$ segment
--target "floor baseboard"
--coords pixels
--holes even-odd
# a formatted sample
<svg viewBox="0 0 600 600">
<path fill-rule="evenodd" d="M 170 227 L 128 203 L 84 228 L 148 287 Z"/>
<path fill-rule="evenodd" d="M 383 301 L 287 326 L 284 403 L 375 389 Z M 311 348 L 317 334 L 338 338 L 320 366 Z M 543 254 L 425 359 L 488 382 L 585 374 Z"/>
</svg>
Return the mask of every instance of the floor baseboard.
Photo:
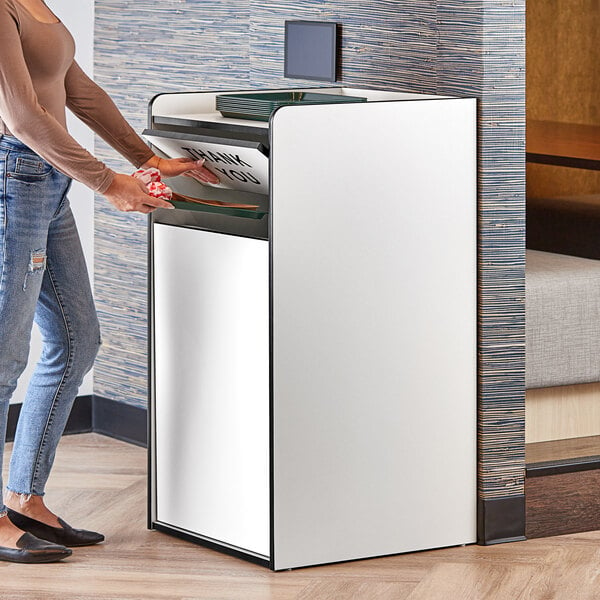
<svg viewBox="0 0 600 600">
<path fill-rule="evenodd" d="M 489 545 L 507 542 L 525 540 L 525 495 L 518 496 L 484 500 L 480 499 L 478 503 L 478 544 L 483 545 Z"/>
<path fill-rule="evenodd" d="M 64 435 L 94 432 L 143 447 L 147 446 L 147 432 L 146 409 L 122 403 L 95 395 L 77 396 L 65 429 Z M 18 420 L 21 409 L 21 404 L 10 404 L 8 417 L 6 441 L 10 442 L 14 440 Z"/>
<path fill-rule="evenodd" d="M 147 413 L 146 409 L 94 395 L 92 407 L 92 431 L 117 439 L 143 447 L 147 447 Z"/>
</svg>

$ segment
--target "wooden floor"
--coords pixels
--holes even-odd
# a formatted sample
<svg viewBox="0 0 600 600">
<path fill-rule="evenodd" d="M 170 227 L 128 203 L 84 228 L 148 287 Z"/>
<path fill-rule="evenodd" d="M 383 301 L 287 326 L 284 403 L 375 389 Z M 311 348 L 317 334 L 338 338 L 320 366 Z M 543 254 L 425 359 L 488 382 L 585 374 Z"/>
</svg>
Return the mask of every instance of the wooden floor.
<svg viewBox="0 0 600 600">
<path fill-rule="evenodd" d="M 106 533 L 107 541 L 100 546 L 75 549 L 72 557 L 62 563 L 46 565 L 22 565 L 0 562 L 0 600 L 6 600 L 128 600 L 168 599 L 173 600 L 450 600 L 575 600 L 600 599 L 600 531 L 486 547 L 468 546 L 275 573 L 261 567 L 146 529 L 146 457 L 143 449 L 94 434 L 67 436 L 62 440 L 47 495 L 49 505 L 74 526 L 96 529 Z"/>
</svg>

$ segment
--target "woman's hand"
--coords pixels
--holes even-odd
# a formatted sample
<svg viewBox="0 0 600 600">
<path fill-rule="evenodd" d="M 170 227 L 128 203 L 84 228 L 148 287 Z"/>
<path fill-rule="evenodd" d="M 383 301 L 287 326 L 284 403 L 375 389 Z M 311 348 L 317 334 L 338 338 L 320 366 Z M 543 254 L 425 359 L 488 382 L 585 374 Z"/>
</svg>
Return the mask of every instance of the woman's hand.
<svg viewBox="0 0 600 600">
<path fill-rule="evenodd" d="M 219 183 L 219 178 L 207 168 L 203 166 L 205 161 L 203 159 L 195 161 L 189 158 L 163 159 L 155 155 L 141 167 L 146 168 L 155 168 L 159 170 L 164 177 L 174 177 L 180 175 L 184 175 L 192 177 L 202 182 L 217 184 Z"/>
<path fill-rule="evenodd" d="M 123 174 L 115 174 L 113 181 L 109 187 L 103 194 L 119 211 L 130 212 L 136 211 L 144 214 L 148 214 L 158 208 L 174 209 L 173 205 L 166 201 L 149 195 L 145 186 L 140 180 Z"/>
</svg>

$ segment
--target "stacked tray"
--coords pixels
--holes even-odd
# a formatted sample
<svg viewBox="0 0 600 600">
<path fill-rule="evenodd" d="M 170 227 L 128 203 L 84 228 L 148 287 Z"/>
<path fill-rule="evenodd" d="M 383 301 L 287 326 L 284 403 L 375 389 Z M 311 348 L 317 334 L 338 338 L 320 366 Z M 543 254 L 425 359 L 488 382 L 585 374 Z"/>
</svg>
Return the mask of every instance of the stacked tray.
<svg viewBox="0 0 600 600">
<path fill-rule="evenodd" d="M 216 108 L 225 117 L 268 121 L 272 112 L 281 106 L 297 104 L 322 104 L 337 103 L 366 102 L 368 98 L 343 95 L 296 91 L 293 92 L 276 92 L 221 94 L 216 96 Z"/>
</svg>

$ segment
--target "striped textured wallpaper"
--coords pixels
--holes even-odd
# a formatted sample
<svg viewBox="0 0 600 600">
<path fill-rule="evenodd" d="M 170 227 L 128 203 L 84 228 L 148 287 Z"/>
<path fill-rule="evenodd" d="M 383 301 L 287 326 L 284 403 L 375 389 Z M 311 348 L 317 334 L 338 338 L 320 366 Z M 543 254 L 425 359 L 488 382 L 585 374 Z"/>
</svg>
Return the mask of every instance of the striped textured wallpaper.
<svg viewBox="0 0 600 600">
<path fill-rule="evenodd" d="M 524 379 L 525 375 L 525 102 L 525 0 L 510 1 L 492 0 L 483 2 L 483 78 L 481 87 L 479 177 L 480 193 L 479 290 L 480 302 L 479 352 L 480 364 L 479 445 L 479 469 L 481 493 L 484 499 L 500 498 L 524 493 L 525 433 Z"/>
<path fill-rule="evenodd" d="M 226 0 L 136 0 L 96 0 L 96 80 L 110 93 L 132 124 L 140 130 L 145 126 L 147 101 L 158 92 L 303 84 L 283 79 L 283 23 L 285 19 L 331 20 L 342 24 L 342 84 L 480 98 L 480 324 L 480 414 L 480 497 L 488 500 L 523 494 L 524 440 L 524 287 L 525 170 L 524 166 L 525 0 L 374 0 L 368 3 L 356 0 Z M 105 343 L 95 370 L 95 394 L 142 407 L 146 402 L 146 218 L 118 213 L 99 199 L 96 210 L 96 294 Z M 130 171 L 112 150 L 99 143 L 99 153 L 111 166 Z"/>
</svg>

